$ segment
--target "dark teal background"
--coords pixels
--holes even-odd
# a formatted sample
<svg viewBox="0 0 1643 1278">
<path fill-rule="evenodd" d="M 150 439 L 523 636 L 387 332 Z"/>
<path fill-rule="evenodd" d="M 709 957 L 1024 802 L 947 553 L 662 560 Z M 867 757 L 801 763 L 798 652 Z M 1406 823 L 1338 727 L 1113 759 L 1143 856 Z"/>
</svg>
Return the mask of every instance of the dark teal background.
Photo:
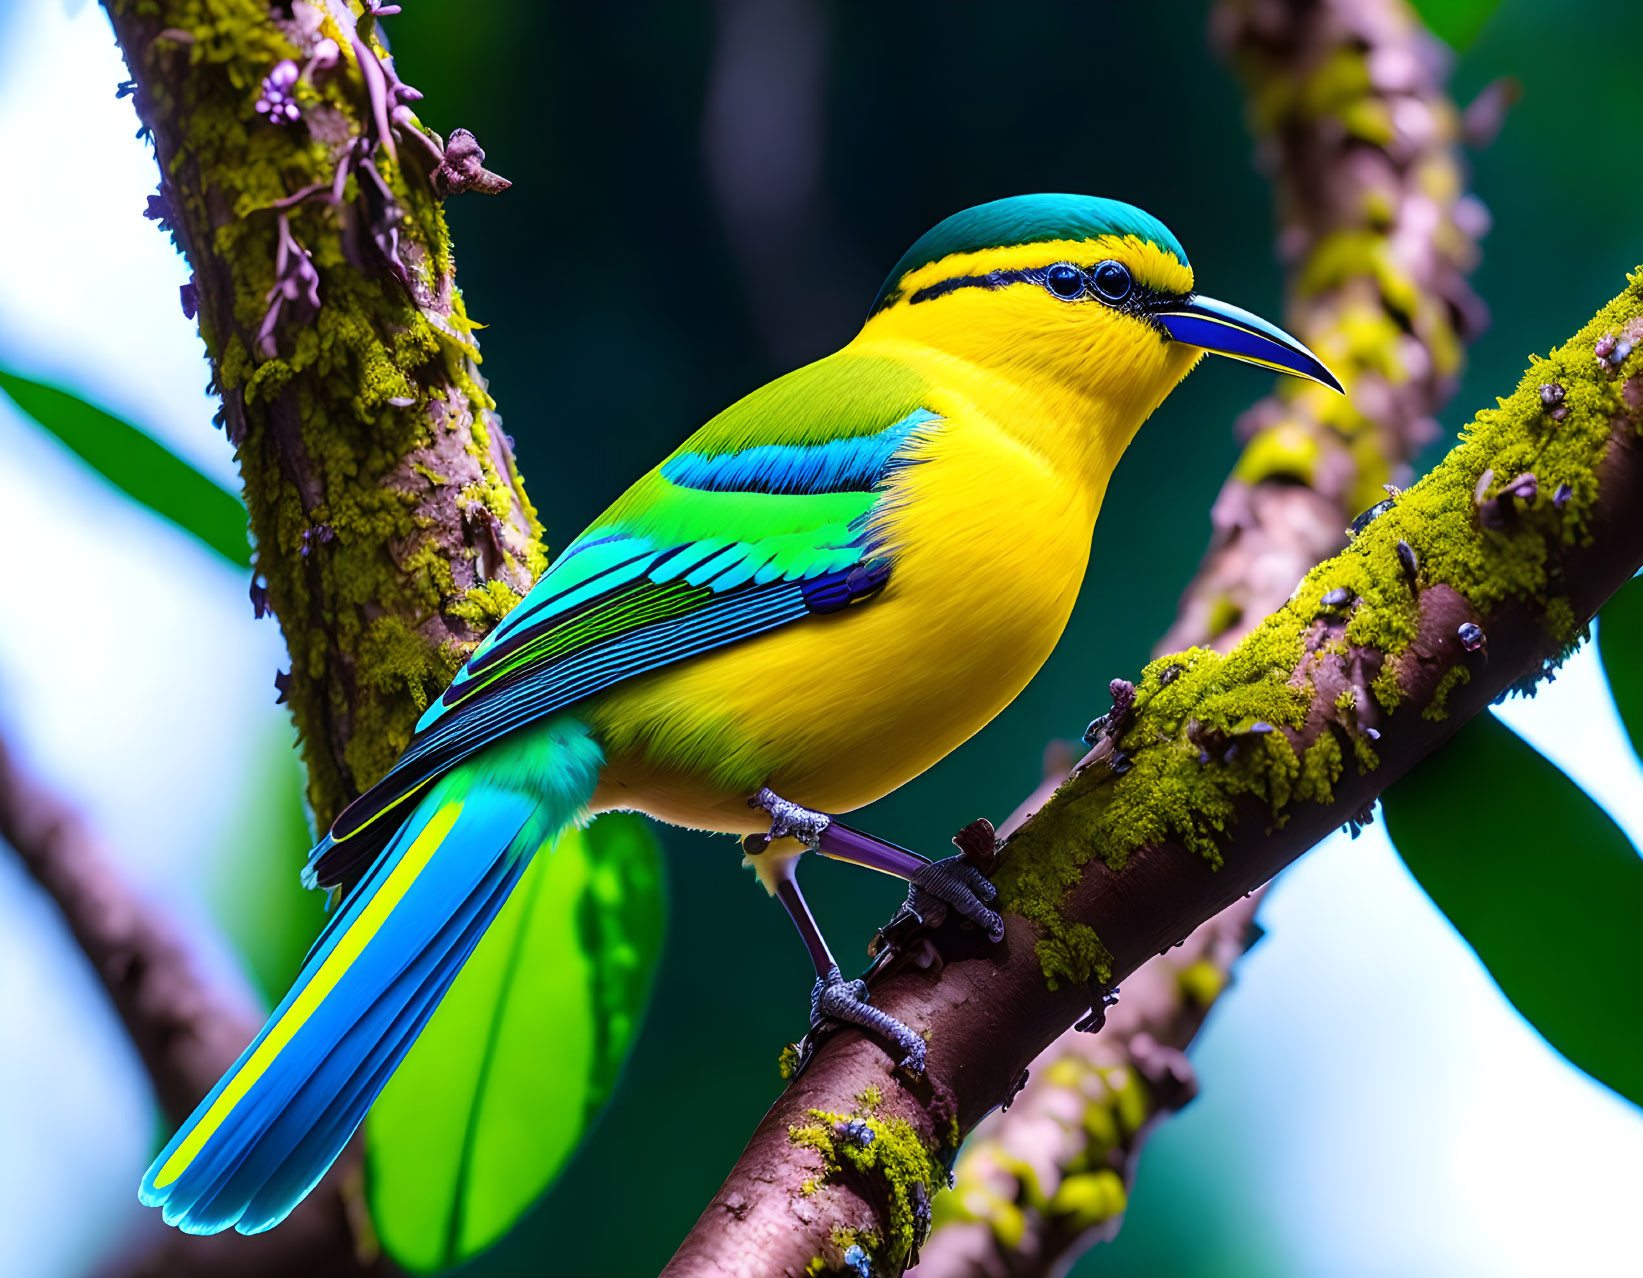
<svg viewBox="0 0 1643 1278">
<path fill-rule="evenodd" d="M 923 229 L 963 205 L 1029 190 L 1085 191 L 1133 201 L 1160 216 L 1187 247 L 1203 290 L 1281 320 L 1281 279 L 1272 251 L 1269 187 L 1253 167 L 1236 84 L 1207 48 L 1204 3 L 1096 7 L 1077 3 L 822 5 L 815 13 L 824 62 L 816 194 L 749 271 L 703 174 L 703 110 L 716 48 L 715 8 L 704 4 L 421 2 L 388 24 L 402 75 L 428 94 L 423 118 L 435 129 L 469 126 L 514 188 L 498 200 L 467 196 L 448 204 L 469 312 L 484 323 L 485 369 L 554 546 L 563 545 L 635 476 L 708 416 L 765 380 L 848 341 L 889 266 Z M 614 1232 L 627 1274 L 653 1273 L 698 1214 L 778 1088 L 776 1053 L 804 1028 L 809 967 L 781 912 L 763 898 L 730 841 L 667 830 L 674 910 L 665 964 L 647 1026 L 612 1109 L 561 1185 L 474 1273 L 610 1272 Z M 1455 79 L 1462 103 L 1497 75 L 1517 76 L 1526 92 L 1494 146 L 1475 159 L 1475 186 L 1497 217 L 1476 282 L 1495 314 L 1444 427 L 1512 388 L 1530 350 L 1546 350 L 1619 288 L 1637 250 L 1643 183 L 1631 134 L 1643 104 L 1634 51 L 1643 46 L 1643 9 L 1619 3 L 1536 4 L 1506 3 L 1460 62 Z M 1105 707 L 1105 683 L 1145 661 L 1206 541 L 1208 506 L 1237 453 L 1229 424 L 1269 383 L 1258 371 L 1213 361 L 1177 391 L 1132 447 L 1110 488 L 1082 601 L 1057 655 L 1013 708 L 939 767 L 861 815 L 861 824 L 932 854 L 970 817 L 1003 818 L 1035 783 L 1045 741 L 1074 736 Z M 1100 1253 L 1102 1273 L 1269 1273 L 1282 1270 L 1280 1233 L 1235 1174 L 1237 1151 L 1185 1145 L 1167 1129 L 1149 1154 L 1125 1233 Z M 805 876 L 817 912 L 840 954 L 855 958 L 900 894 L 888 880 L 819 862 Z"/>
</svg>

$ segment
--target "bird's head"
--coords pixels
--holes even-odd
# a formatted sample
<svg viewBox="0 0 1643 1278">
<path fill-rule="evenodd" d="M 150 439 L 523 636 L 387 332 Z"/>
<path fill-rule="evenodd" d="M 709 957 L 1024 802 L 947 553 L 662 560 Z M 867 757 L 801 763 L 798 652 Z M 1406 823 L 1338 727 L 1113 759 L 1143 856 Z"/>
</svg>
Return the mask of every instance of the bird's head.
<svg viewBox="0 0 1643 1278">
<path fill-rule="evenodd" d="M 874 303 L 861 339 L 919 342 L 1021 384 L 1028 394 L 1060 389 L 1107 405 L 1106 418 L 1130 434 L 1205 353 L 1216 353 L 1309 379 L 1338 391 L 1341 385 L 1317 357 L 1291 335 L 1250 313 L 1196 293 L 1186 254 L 1170 230 L 1145 211 L 1117 201 L 1081 195 L 1043 194 L 1002 199 L 953 214 L 921 237 L 894 267 Z"/>
</svg>

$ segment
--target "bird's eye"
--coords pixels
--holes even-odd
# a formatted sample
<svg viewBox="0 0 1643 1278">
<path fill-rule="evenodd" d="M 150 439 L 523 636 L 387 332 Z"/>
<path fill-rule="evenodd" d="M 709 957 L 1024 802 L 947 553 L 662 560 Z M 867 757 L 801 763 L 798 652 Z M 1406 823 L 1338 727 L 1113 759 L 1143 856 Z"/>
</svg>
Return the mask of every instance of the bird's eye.
<svg viewBox="0 0 1643 1278">
<path fill-rule="evenodd" d="M 1070 264 L 1060 263 L 1048 267 L 1044 274 L 1044 285 L 1054 295 L 1064 300 L 1075 300 L 1085 293 L 1087 282 L 1082 271 Z"/>
<path fill-rule="evenodd" d="M 1090 274 L 1095 290 L 1107 302 L 1116 303 L 1126 299 L 1133 287 L 1133 280 L 1128 268 L 1116 261 L 1108 260 L 1097 265 Z"/>
</svg>

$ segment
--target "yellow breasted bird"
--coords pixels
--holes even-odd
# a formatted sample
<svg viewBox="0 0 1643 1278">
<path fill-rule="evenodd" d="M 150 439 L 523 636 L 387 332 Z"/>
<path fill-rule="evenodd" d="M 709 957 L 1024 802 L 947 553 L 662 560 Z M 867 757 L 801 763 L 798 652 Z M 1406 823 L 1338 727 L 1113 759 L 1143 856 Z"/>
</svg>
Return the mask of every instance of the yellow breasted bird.
<svg viewBox="0 0 1643 1278">
<path fill-rule="evenodd" d="M 1057 643 L 1078 593 L 1108 478 L 1140 425 L 1207 350 L 1341 387 L 1295 338 L 1241 309 L 1197 295 L 1185 252 L 1161 222 L 1126 203 L 1069 194 L 998 200 L 951 216 L 918 240 L 891 272 L 859 334 L 844 349 L 755 391 L 701 427 L 573 542 L 429 708 L 395 769 L 339 816 L 311 855 L 304 880 L 340 892 L 340 904 L 267 1026 L 151 1165 L 139 1193 L 185 1230 L 257 1232 L 281 1221 L 335 1159 L 535 853 L 588 814 L 623 808 L 710 831 L 769 834 L 755 867 L 796 923 L 818 971 L 811 1015 L 862 1024 L 893 1043 L 904 1066 L 922 1069 L 923 1040 L 866 1003 L 864 986 L 843 979 L 798 890 L 794 865 L 804 847 L 909 879 L 912 910 L 940 899 L 999 938 L 991 885 L 959 858 L 933 863 L 834 821 L 921 773 L 986 724 L 1020 692 Z"/>
</svg>

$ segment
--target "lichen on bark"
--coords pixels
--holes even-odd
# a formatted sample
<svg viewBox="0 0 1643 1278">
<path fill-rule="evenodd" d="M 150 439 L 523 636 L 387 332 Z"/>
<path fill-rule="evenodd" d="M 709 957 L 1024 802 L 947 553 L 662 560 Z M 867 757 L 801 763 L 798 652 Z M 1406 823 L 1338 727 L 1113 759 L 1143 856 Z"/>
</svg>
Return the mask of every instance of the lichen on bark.
<svg viewBox="0 0 1643 1278">
<path fill-rule="evenodd" d="M 460 293 L 436 182 L 444 142 L 419 123 L 369 15 L 341 0 L 290 4 L 287 17 L 255 0 L 108 0 L 107 6 L 136 84 L 136 102 L 160 159 L 162 216 L 194 269 L 200 324 L 230 439 L 236 446 L 266 602 L 279 618 L 293 666 L 279 681 L 303 736 L 311 806 L 321 824 L 389 767 L 409 740 L 418 712 L 449 679 L 469 649 L 529 586 L 545 564 L 540 528 L 478 368 L 479 353 Z"/>
</svg>

